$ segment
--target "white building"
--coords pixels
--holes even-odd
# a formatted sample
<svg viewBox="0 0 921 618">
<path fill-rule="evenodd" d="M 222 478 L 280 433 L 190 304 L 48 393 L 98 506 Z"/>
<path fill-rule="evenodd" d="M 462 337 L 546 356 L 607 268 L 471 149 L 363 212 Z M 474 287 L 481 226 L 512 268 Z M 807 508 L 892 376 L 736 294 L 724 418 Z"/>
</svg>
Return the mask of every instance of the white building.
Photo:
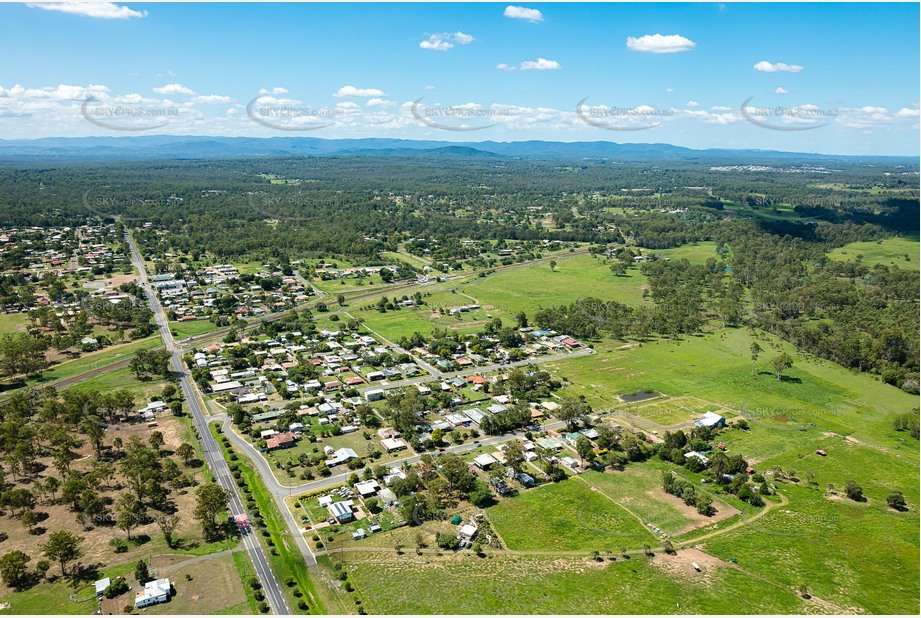
<svg viewBox="0 0 921 618">
<path fill-rule="evenodd" d="M 135 607 L 139 608 L 168 601 L 171 593 L 171 584 L 169 578 L 163 578 L 147 582 L 144 586 L 144 590 L 137 592 L 135 602 Z"/>
</svg>

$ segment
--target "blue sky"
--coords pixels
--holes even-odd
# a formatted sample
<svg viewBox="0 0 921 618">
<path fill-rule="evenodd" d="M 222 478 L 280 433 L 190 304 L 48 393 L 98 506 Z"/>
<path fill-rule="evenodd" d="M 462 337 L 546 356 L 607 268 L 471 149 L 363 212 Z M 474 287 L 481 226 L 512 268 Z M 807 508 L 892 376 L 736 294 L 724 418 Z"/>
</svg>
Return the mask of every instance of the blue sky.
<svg viewBox="0 0 921 618">
<path fill-rule="evenodd" d="M 159 134 L 342 137 L 389 137 L 459 141 L 544 139 L 566 141 L 665 142 L 696 148 L 756 148 L 848 154 L 919 154 L 919 4 L 559 4 L 215 4 L 101 3 L 80 6 L 0 4 L 0 32 L 9 60 L 0 68 L 0 139 L 58 136 Z"/>
</svg>

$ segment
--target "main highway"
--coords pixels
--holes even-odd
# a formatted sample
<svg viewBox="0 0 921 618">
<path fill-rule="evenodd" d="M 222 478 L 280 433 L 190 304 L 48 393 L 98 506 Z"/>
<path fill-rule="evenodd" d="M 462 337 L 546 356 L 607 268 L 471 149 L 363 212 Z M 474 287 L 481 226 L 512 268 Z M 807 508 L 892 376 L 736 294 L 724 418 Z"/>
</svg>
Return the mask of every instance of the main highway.
<svg viewBox="0 0 921 618">
<path fill-rule="evenodd" d="M 168 320 L 150 284 L 143 259 L 130 233 L 125 233 L 131 252 L 131 259 L 139 274 L 138 282 L 144 289 L 165 347 L 171 354 L 171 362 L 174 370 L 179 377 L 180 387 L 189 407 L 204 453 L 205 460 L 216 482 L 226 489 L 230 497 L 229 502 L 231 513 L 235 516 L 247 513 L 220 446 L 209 431 L 207 419 L 201 406 L 197 385 L 192 381 L 182 362 L 180 349 L 176 346 L 169 328 Z M 242 537 L 243 544 L 252 562 L 266 596 L 269 606 L 274 614 L 284 615 L 292 613 L 282 592 L 281 587 L 270 567 L 262 546 L 254 535 L 245 532 Z"/>
</svg>

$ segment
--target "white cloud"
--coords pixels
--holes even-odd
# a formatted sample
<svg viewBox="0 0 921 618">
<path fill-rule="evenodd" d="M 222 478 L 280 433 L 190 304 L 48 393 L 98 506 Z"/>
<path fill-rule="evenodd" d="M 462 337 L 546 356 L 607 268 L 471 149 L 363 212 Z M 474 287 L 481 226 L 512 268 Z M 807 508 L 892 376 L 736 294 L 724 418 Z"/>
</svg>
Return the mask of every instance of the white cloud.
<svg viewBox="0 0 921 618">
<path fill-rule="evenodd" d="M 259 90 L 259 95 L 274 94 L 287 94 L 288 90 L 283 87 L 274 87 L 270 89 L 263 88 Z"/>
<path fill-rule="evenodd" d="M 441 35 L 437 34 L 432 34 L 428 39 L 424 40 L 419 43 L 419 48 L 440 51 L 446 51 L 454 46 L 452 43 L 443 39 Z"/>
<path fill-rule="evenodd" d="M 785 89 L 782 87 L 778 86 L 775 90 L 775 94 L 789 94 L 789 91 Z"/>
<path fill-rule="evenodd" d="M 761 61 L 757 63 L 753 67 L 756 71 L 767 72 L 784 72 L 797 73 L 802 71 L 805 67 L 798 65 L 790 65 L 781 62 L 773 63 L 766 61 Z"/>
<path fill-rule="evenodd" d="M 169 95 L 181 94 L 188 95 L 192 95 L 196 94 L 194 91 L 178 83 L 174 83 L 159 87 L 153 88 L 153 91 L 158 94 Z"/>
<path fill-rule="evenodd" d="M 110 90 L 107 86 L 91 84 L 85 87 L 61 84 L 55 87 L 29 88 L 17 84 L 9 89 L 0 86 L 0 98 L 13 98 L 21 100 L 75 101 L 84 100 L 89 97 L 94 97 L 98 99 L 106 99 Z"/>
<path fill-rule="evenodd" d="M 385 93 L 379 89 L 369 88 L 364 89 L 355 87 L 350 85 L 347 85 L 342 87 L 335 93 L 331 96 L 338 97 L 348 97 L 352 96 L 359 97 L 377 97 L 384 96 Z"/>
<path fill-rule="evenodd" d="M 437 88 L 433 85 L 428 85 L 423 88 L 426 90 L 434 90 Z"/>
<path fill-rule="evenodd" d="M 668 87 L 664 90 L 668 93 L 670 93 L 674 92 L 673 88 L 669 87 Z"/>
<path fill-rule="evenodd" d="M 537 61 L 523 61 L 520 65 L 520 70 L 557 70 L 561 68 L 561 65 L 556 61 L 538 57 Z"/>
<path fill-rule="evenodd" d="M 723 112 L 732 110 L 732 108 L 727 106 L 713 106 L 712 105 L 711 110 L 716 111 L 721 111 Z"/>
<path fill-rule="evenodd" d="M 212 95 L 206 95 L 196 96 L 192 98 L 192 103 L 205 104 L 227 104 L 233 102 L 233 98 L 228 96 L 211 94 Z"/>
<path fill-rule="evenodd" d="M 349 101 L 345 101 L 336 104 L 336 109 L 351 110 L 359 110 L 360 106 L 353 102 Z"/>
<path fill-rule="evenodd" d="M 496 68 L 500 70 L 507 71 L 512 71 L 516 70 L 516 67 L 508 65 L 509 64 L 503 63 L 499 63 Z"/>
<path fill-rule="evenodd" d="M 687 106 L 692 107 L 699 107 L 700 105 L 700 103 L 696 101 L 692 100 L 690 100 L 687 102 Z"/>
<path fill-rule="evenodd" d="M 112 2 L 53 2 L 49 3 L 27 3 L 28 7 L 101 19 L 121 19 L 142 18 L 148 15 L 147 11 L 137 11 L 124 6 L 120 6 Z"/>
<path fill-rule="evenodd" d="M 639 37 L 627 37 L 627 48 L 634 51 L 653 53 L 671 53 L 688 51 L 696 47 L 696 43 L 680 35 L 667 35 L 655 34 L 653 35 L 646 35 Z"/>
<path fill-rule="evenodd" d="M 392 107 L 397 106 L 395 102 L 379 98 L 373 98 L 368 100 L 365 104 L 366 107 L 378 106 L 379 107 Z"/>
<path fill-rule="evenodd" d="M 540 10 L 518 6 L 510 5 L 505 8 L 503 15 L 508 18 L 525 20 L 534 23 L 543 21 L 543 16 Z"/>
<path fill-rule="evenodd" d="M 912 109 L 903 107 L 898 111 L 895 115 L 900 118 L 915 118 L 919 117 L 919 109 L 917 108 Z"/>
<path fill-rule="evenodd" d="M 474 36 L 463 32 L 458 31 L 453 33 L 438 33 L 430 35 L 427 39 L 420 42 L 419 48 L 440 51 L 446 51 L 454 47 L 454 42 L 463 45 L 467 45 L 475 40 Z"/>
</svg>

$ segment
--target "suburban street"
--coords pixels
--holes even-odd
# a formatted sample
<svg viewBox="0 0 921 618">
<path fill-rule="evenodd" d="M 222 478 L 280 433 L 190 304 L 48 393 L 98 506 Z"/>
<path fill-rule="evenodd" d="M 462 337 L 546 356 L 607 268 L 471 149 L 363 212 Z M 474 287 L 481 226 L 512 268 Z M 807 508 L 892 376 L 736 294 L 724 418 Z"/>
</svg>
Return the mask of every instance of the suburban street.
<svg viewBox="0 0 921 618">
<path fill-rule="evenodd" d="M 165 347 L 170 352 L 173 368 L 179 377 L 179 384 L 190 409 L 204 453 L 205 460 L 216 482 L 226 489 L 231 497 L 229 505 L 232 515 L 243 515 L 247 513 L 220 446 L 211 434 L 201 405 L 196 386 L 183 366 L 180 352 L 172 338 L 167 318 L 149 282 L 144 261 L 130 233 L 126 233 L 131 252 L 131 259 L 139 274 L 138 282 L 145 290 Z M 278 582 L 270 567 L 262 546 L 254 535 L 244 534 L 241 539 L 266 594 L 266 599 L 273 613 L 281 615 L 291 613 Z"/>
</svg>

